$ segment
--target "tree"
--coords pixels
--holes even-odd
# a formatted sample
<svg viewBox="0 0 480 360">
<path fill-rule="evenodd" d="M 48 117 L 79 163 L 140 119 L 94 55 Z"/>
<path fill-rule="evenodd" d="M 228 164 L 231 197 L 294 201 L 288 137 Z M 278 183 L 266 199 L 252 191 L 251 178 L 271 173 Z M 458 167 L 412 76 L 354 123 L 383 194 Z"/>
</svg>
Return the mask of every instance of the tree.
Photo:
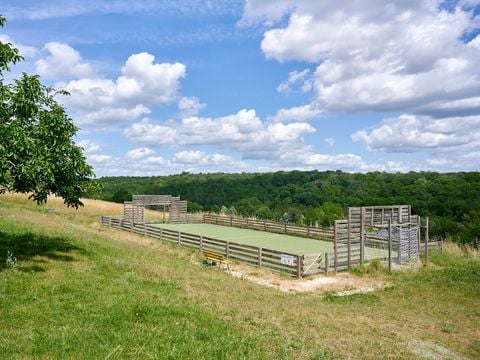
<svg viewBox="0 0 480 360">
<path fill-rule="evenodd" d="M 78 130 L 63 108 L 54 98 L 58 93 L 64 94 L 68 93 L 42 85 L 38 76 L 23 74 L 21 78 L 10 83 L 5 83 L 4 72 L 10 71 L 10 65 L 23 60 L 18 51 L 12 44 L 0 42 L 0 192 L 13 191 L 25 193 L 31 193 L 30 197 L 38 203 L 45 203 L 49 194 L 53 194 L 62 197 L 67 205 L 77 207 L 84 204 L 79 199 L 85 191 L 92 188 L 93 169 L 86 161 L 81 148 L 74 143 L 73 138 Z M 0 28 L 5 24 L 5 18 L 0 15 Z"/>
</svg>

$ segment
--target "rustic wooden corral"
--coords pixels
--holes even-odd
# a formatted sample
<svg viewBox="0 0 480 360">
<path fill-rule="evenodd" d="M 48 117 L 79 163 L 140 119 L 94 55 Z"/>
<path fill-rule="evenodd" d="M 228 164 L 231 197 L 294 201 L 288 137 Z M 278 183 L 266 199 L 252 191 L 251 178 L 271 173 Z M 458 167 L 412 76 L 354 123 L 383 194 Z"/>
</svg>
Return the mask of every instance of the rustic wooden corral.
<svg viewBox="0 0 480 360">
<path fill-rule="evenodd" d="M 133 195 L 131 203 L 144 206 L 162 206 L 163 210 L 163 214 L 165 214 L 167 208 L 169 212 L 168 222 L 175 223 L 185 223 L 188 221 L 187 210 L 187 201 L 181 200 L 179 196 L 176 197 L 171 195 Z"/>
<path fill-rule="evenodd" d="M 271 270 L 290 274 L 299 278 L 302 276 L 304 267 L 303 256 L 270 249 L 256 247 L 198 235 L 164 229 L 147 224 L 142 224 L 116 217 L 101 216 L 101 224 L 115 228 L 173 243 L 179 245 L 212 251 L 225 256 L 225 258 L 247 263 L 255 266 L 259 266 L 267 268 Z M 292 258 L 292 264 L 287 264 L 282 260 L 286 257 Z"/>
<path fill-rule="evenodd" d="M 296 225 L 264 220 L 260 220 L 240 217 L 204 214 L 203 219 L 204 223 L 212 224 L 257 230 L 275 233 L 292 234 L 329 241 L 333 241 L 333 228 L 327 228 Z"/>
<path fill-rule="evenodd" d="M 145 220 L 144 209 L 145 209 L 144 205 L 135 203 L 130 201 L 125 201 L 124 204 L 124 219 L 128 220 L 132 220 L 135 222 L 143 223 Z"/>
</svg>

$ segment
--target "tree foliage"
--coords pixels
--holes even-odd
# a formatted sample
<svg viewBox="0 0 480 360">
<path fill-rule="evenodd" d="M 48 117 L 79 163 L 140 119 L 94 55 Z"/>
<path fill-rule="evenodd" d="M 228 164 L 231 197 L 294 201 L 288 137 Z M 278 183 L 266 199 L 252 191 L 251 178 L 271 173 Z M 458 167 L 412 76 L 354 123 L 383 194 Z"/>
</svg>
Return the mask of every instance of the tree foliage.
<svg viewBox="0 0 480 360">
<path fill-rule="evenodd" d="M 91 190 L 91 179 L 94 175 L 92 167 L 88 165 L 81 149 L 74 143 L 73 138 L 78 130 L 63 108 L 55 99 L 57 92 L 53 88 L 42 85 L 38 76 L 23 74 L 21 78 L 9 83 L 5 82 L 4 71 L 10 71 L 10 66 L 23 59 L 12 44 L 0 42 L 0 189 L 25 193 L 31 193 L 31 198 L 40 203 L 45 202 L 49 194 L 54 194 L 63 198 L 67 205 L 77 207 L 82 204 L 80 198 L 87 189 Z M 6 20 L 0 15 L 0 27 Z"/>
<path fill-rule="evenodd" d="M 280 172 L 273 173 L 249 174 L 182 174 L 163 177 L 110 177 L 98 179 L 104 188 L 100 198 L 111 200 L 113 193 L 120 187 L 128 189 L 133 193 L 181 195 L 185 199 L 196 204 L 196 209 L 219 212 L 223 206 L 228 209 L 233 206 L 242 215 L 307 224 L 332 225 L 334 220 L 345 218 L 346 207 L 354 206 L 412 204 L 412 213 L 430 217 L 432 236 L 451 237 L 463 243 L 473 242 L 475 237 L 479 237 L 480 191 L 480 172 L 443 173 L 425 172 L 414 172 L 403 174 L 396 174 L 376 172 L 364 174 L 352 174 L 336 171 Z"/>
</svg>

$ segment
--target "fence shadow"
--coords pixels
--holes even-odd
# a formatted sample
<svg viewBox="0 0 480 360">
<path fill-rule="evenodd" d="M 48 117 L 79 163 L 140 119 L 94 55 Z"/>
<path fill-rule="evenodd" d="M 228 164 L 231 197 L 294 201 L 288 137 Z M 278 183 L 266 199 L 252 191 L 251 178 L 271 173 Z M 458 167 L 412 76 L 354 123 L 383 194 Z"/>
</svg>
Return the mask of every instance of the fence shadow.
<svg viewBox="0 0 480 360">
<path fill-rule="evenodd" d="M 55 237 L 44 235 L 35 234 L 30 232 L 17 234 L 13 234 L 5 232 L 0 229 L 0 271 L 3 271 L 8 266 L 7 263 L 8 252 L 12 253 L 13 255 L 20 263 L 27 260 L 31 260 L 36 256 L 43 256 L 51 260 L 68 262 L 76 260 L 70 253 L 73 251 L 82 251 L 83 249 L 71 244 L 67 239 L 60 237 Z M 47 261 L 35 258 L 33 266 L 18 266 L 19 271 L 38 272 L 44 271 L 42 264 Z"/>
</svg>

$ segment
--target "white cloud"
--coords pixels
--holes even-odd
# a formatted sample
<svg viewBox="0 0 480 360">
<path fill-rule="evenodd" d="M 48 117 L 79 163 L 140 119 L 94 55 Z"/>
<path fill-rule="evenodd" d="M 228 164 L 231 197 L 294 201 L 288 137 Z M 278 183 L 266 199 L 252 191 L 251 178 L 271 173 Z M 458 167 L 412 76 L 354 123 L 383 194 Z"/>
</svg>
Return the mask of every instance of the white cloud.
<svg viewBox="0 0 480 360">
<path fill-rule="evenodd" d="M 128 151 L 125 156 L 128 159 L 133 160 L 137 160 L 145 157 L 149 155 L 151 155 L 155 153 L 156 152 L 148 148 L 143 147 L 141 148 L 136 148 Z"/>
<path fill-rule="evenodd" d="M 304 136 L 316 131 L 310 124 L 295 122 L 286 124 L 280 123 L 265 123 L 258 118 L 254 110 L 244 109 L 235 114 L 217 118 L 199 117 L 193 117 L 185 118 L 180 121 L 167 124 L 155 124 L 146 119 L 139 123 L 135 123 L 124 131 L 124 135 L 130 142 L 152 146 L 161 145 L 189 146 L 200 145 L 218 146 L 226 149 L 240 152 L 243 158 L 276 158 L 282 153 L 293 149 L 305 147 Z"/>
<path fill-rule="evenodd" d="M 327 110 L 340 111 L 399 111 L 415 113 L 421 107 L 422 113 L 430 115 L 442 113 L 442 108 L 455 105 L 461 110 L 464 105 L 461 100 L 475 97 L 480 91 L 480 39 L 475 39 L 468 44 L 462 42 L 463 34 L 479 27 L 479 17 L 459 5 L 452 11 L 441 10 L 440 1 L 422 0 L 408 0 L 400 2 L 387 2 L 379 0 L 348 0 L 340 2 L 297 0 L 279 2 L 272 0 L 248 0 L 244 12 L 244 21 L 264 21 L 272 26 L 265 31 L 261 47 L 266 56 L 283 62 L 291 60 L 306 61 L 317 65 L 316 71 L 310 76 L 304 71 L 291 74 L 286 82 L 279 86 L 279 91 L 288 91 L 291 83 L 304 83 L 306 88 L 313 88 L 315 101 Z M 477 104 L 474 109 L 478 115 L 480 110 Z M 285 17 L 288 23 L 278 22 Z"/>
<path fill-rule="evenodd" d="M 334 146 L 335 142 L 336 141 L 332 138 L 325 138 L 324 141 L 327 145 L 332 146 Z"/>
<path fill-rule="evenodd" d="M 283 82 L 277 87 L 277 91 L 284 94 L 287 94 L 293 91 L 294 88 L 299 87 L 302 92 L 306 92 L 311 90 L 311 82 L 306 80 L 311 79 L 311 74 L 310 69 L 305 69 L 301 71 L 295 71 L 289 72 L 288 79 Z"/>
<path fill-rule="evenodd" d="M 28 58 L 33 57 L 37 54 L 38 50 L 35 47 L 22 44 L 16 42 L 11 39 L 8 35 L 4 34 L 0 34 L 0 42 L 5 43 L 9 43 L 19 50 L 19 54 L 25 58 Z"/>
<path fill-rule="evenodd" d="M 178 104 L 179 114 L 180 117 L 185 117 L 196 116 L 206 105 L 202 103 L 200 103 L 200 100 L 196 97 L 183 97 L 179 100 Z"/>
<path fill-rule="evenodd" d="M 101 146 L 98 144 L 87 139 L 85 140 L 78 141 L 77 145 L 83 148 L 85 153 L 89 154 L 98 152 L 101 150 Z"/>
<path fill-rule="evenodd" d="M 270 121 L 275 122 L 302 122 L 317 118 L 322 114 L 322 111 L 313 104 L 309 104 L 307 105 L 283 109 L 279 109 L 275 115 L 269 118 Z"/>
<path fill-rule="evenodd" d="M 95 165 L 101 165 L 111 160 L 112 158 L 111 156 L 103 154 L 92 154 L 94 155 L 90 155 L 87 157 L 87 161 Z"/>
<path fill-rule="evenodd" d="M 70 108 L 74 110 L 73 117 L 79 124 L 94 125 L 106 125 L 127 122 L 150 112 L 149 106 L 163 104 L 174 101 L 177 97 L 181 79 L 185 77 L 186 67 L 180 63 L 164 63 L 158 64 L 154 63 L 154 56 L 147 53 L 139 53 L 130 56 L 121 70 L 122 75 L 116 79 L 92 78 L 84 78 L 57 85 L 68 91 L 71 95 L 63 98 L 63 102 Z"/>
<path fill-rule="evenodd" d="M 93 71 L 91 65 L 83 60 L 79 52 L 65 43 L 53 42 L 49 42 L 44 45 L 44 49 L 50 54 L 46 58 L 42 58 L 36 61 L 36 72 L 43 77 L 49 79 L 78 78 L 87 77 L 91 75 Z"/>
<path fill-rule="evenodd" d="M 444 152 L 449 151 L 457 151 L 480 146 L 480 116 L 461 117 L 453 118 L 435 119 L 425 116 L 401 115 L 399 117 L 385 120 L 378 126 L 368 131 L 364 130 L 356 132 L 352 136 L 352 140 L 361 142 L 370 150 L 377 150 L 391 152 L 438 151 Z"/>
</svg>

